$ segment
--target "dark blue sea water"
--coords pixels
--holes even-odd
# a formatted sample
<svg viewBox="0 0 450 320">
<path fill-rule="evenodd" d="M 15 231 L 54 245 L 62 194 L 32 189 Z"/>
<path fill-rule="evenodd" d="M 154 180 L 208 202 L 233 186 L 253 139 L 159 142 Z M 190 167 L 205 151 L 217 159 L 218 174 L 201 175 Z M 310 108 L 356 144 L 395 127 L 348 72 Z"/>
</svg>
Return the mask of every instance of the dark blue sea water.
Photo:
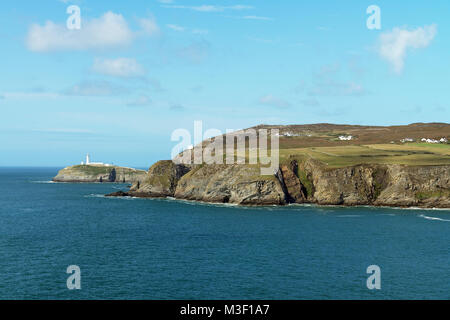
<svg viewBox="0 0 450 320">
<path fill-rule="evenodd" d="M 0 299 L 279 299 L 394 299 L 450 298 L 450 211 L 371 208 L 345 208 L 300 206 L 253 208 L 228 207 L 167 200 L 105 198 L 101 196 L 126 186 L 107 184 L 60 184 L 48 182 L 58 169 L 0 168 Z M 381 290 L 368 290 L 366 284 L 368 265 L 378 265 L 381 269 Z M 77 264 L 81 269 L 81 290 L 68 290 L 66 267 Z"/>
</svg>

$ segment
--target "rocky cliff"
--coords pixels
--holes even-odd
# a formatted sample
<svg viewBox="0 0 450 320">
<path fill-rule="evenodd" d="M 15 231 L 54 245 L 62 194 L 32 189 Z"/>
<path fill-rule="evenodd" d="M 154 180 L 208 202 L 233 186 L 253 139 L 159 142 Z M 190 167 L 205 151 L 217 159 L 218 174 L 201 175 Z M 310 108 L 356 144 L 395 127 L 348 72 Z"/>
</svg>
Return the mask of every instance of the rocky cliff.
<svg viewBox="0 0 450 320">
<path fill-rule="evenodd" d="M 152 166 L 143 180 L 134 183 L 130 191 L 111 194 L 111 196 L 164 197 L 170 196 L 181 199 L 221 203 L 230 203 L 244 205 L 281 205 L 291 203 L 313 203 L 321 205 L 370 205 L 407 207 L 412 206 L 450 208 L 450 166 L 419 166 L 366 164 L 339 168 L 329 168 L 317 160 L 309 159 L 302 162 L 295 160 L 282 164 L 277 172 L 272 176 L 261 176 L 258 165 L 177 165 L 170 161 L 160 161 Z"/>
<path fill-rule="evenodd" d="M 130 183 L 136 183 L 139 181 L 143 181 L 147 176 L 147 172 L 143 170 L 137 170 L 137 169 L 114 166 L 94 165 L 77 165 L 62 169 L 58 173 L 52 180 L 56 182 L 107 182 Z"/>
<path fill-rule="evenodd" d="M 311 189 L 307 200 L 314 203 L 328 205 L 373 205 L 407 207 L 413 206 L 424 207 L 435 207 L 450 208 L 450 166 L 425 166 L 387 165 L 377 165 L 371 164 L 331 169 L 310 160 L 302 164 L 299 168 L 310 184 Z"/>
</svg>

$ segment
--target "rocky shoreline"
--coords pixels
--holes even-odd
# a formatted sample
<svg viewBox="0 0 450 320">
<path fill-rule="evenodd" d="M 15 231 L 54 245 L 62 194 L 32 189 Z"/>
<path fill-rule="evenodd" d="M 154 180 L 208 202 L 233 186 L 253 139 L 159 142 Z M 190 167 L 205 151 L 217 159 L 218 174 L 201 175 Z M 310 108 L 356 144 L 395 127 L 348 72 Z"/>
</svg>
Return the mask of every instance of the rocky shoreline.
<svg viewBox="0 0 450 320">
<path fill-rule="evenodd" d="M 317 160 L 309 159 L 300 163 L 296 160 L 280 165 L 279 170 L 272 176 L 261 176 L 258 165 L 188 165 L 176 164 L 169 160 L 156 162 L 144 177 L 135 181 L 129 191 L 120 191 L 106 196 L 126 196 L 146 198 L 160 198 L 171 197 L 182 200 L 191 200 L 212 203 L 223 203 L 258 206 L 270 205 L 307 204 L 349 206 L 382 206 L 391 207 L 450 208 L 450 165 L 418 166 L 365 164 L 340 168 L 329 168 Z"/>
</svg>

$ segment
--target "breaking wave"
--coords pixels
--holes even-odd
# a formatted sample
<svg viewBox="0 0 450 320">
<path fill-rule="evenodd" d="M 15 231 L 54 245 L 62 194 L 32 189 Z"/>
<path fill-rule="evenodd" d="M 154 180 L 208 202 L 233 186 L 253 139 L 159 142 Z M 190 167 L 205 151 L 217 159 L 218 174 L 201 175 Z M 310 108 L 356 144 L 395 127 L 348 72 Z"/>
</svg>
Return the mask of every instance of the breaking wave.
<svg viewBox="0 0 450 320">
<path fill-rule="evenodd" d="M 444 219 L 436 217 L 427 216 L 423 214 L 419 215 L 419 217 L 429 220 L 438 221 L 450 222 L 450 220 L 448 219 Z"/>
</svg>

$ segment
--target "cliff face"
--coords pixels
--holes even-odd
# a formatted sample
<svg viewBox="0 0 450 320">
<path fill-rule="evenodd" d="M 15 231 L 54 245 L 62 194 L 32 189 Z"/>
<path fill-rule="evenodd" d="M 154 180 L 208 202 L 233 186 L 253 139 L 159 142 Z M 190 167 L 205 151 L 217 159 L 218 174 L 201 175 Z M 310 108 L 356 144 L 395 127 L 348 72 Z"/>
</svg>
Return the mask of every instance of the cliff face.
<svg viewBox="0 0 450 320">
<path fill-rule="evenodd" d="M 450 208 L 450 166 L 414 166 L 392 165 L 362 165 L 331 169 L 314 160 L 309 160 L 299 163 L 294 160 L 290 163 L 282 165 L 274 176 L 261 176 L 259 167 L 250 165 L 177 165 L 169 161 L 161 161 L 152 166 L 142 183 L 135 183 L 128 193 L 111 194 L 147 197 L 163 197 L 170 196 L 180 199 L 248 205 L 281 205 L 289 203 L 314 203 L 322 205 L 368 205 L 433 207 Z"/>
<path fill-rule="evenodd" d="M 143 180 L 146 176 L 147 172 L 143 170 L 113 166 L 82 165 L 78 165 L 76 166 L 68 167 L 61 170 L 58 173 L 52 180 L 56 182 L 109 182 L 132 183 Z"/>
<path fill-rule="evenodd" d="M 258 167 L 246 165 L 203 165 L 194 168 L 180 179 L 174 193 L 175 198 L 193 200 L 212 202 L 231 203 L 247 205 L 260 205 L 285 204 L 285 196 L 280 181 L 273 176 L 261 176 Z"/>
<path fill-rule="evenodd" d="M 150 197 L 162 197 L 173 196 L 175 192 L 179 179 L 191 170 L 191 167 L 183 165 L 175 165 L 171 160 L 166 160 L 160 161 L 151 166 L 148 172 L 143 179 L 134 183 L 129 192 L 134 192 L 141 196 Z"/>
<path fill-rule="evenodd" d="M 120 192 L 109 195 L 111 196 L 164 197 L 171 196 L 180 199 L 248 205 L 259 205 L 286 204 L 282 183 L 274 176 L 261 176 L 258 166 L 240 165 L 176 165 L 171 161 L 159 161 L 151 167 L 143 183 L 135 183 L 127 193 Z"/>
<path fill-rule="evenodd" d="M 383 204 L 395 206 L 416 206 L 435 207 L 450 208 L 450 166 L 405 167 L 399 166 L 389 166 L 387 169 L 388 182 L 386 188 L 382 190 L 379 196 L 375 201 L 375 204 Z"/>
<path fill-rule="evenodd" d="M 312 188 L 307 200 L 314 203 L 326 205 L 371 205 L 404 207 L 409 206 L 450 208 L 450 166 L 416 166 L 394 165 L 361 165 L 342 168 L 330 169 L 313 160 L 309 160 L 302 164 L 299 170 L 304 172 Z"/>
</svg>

